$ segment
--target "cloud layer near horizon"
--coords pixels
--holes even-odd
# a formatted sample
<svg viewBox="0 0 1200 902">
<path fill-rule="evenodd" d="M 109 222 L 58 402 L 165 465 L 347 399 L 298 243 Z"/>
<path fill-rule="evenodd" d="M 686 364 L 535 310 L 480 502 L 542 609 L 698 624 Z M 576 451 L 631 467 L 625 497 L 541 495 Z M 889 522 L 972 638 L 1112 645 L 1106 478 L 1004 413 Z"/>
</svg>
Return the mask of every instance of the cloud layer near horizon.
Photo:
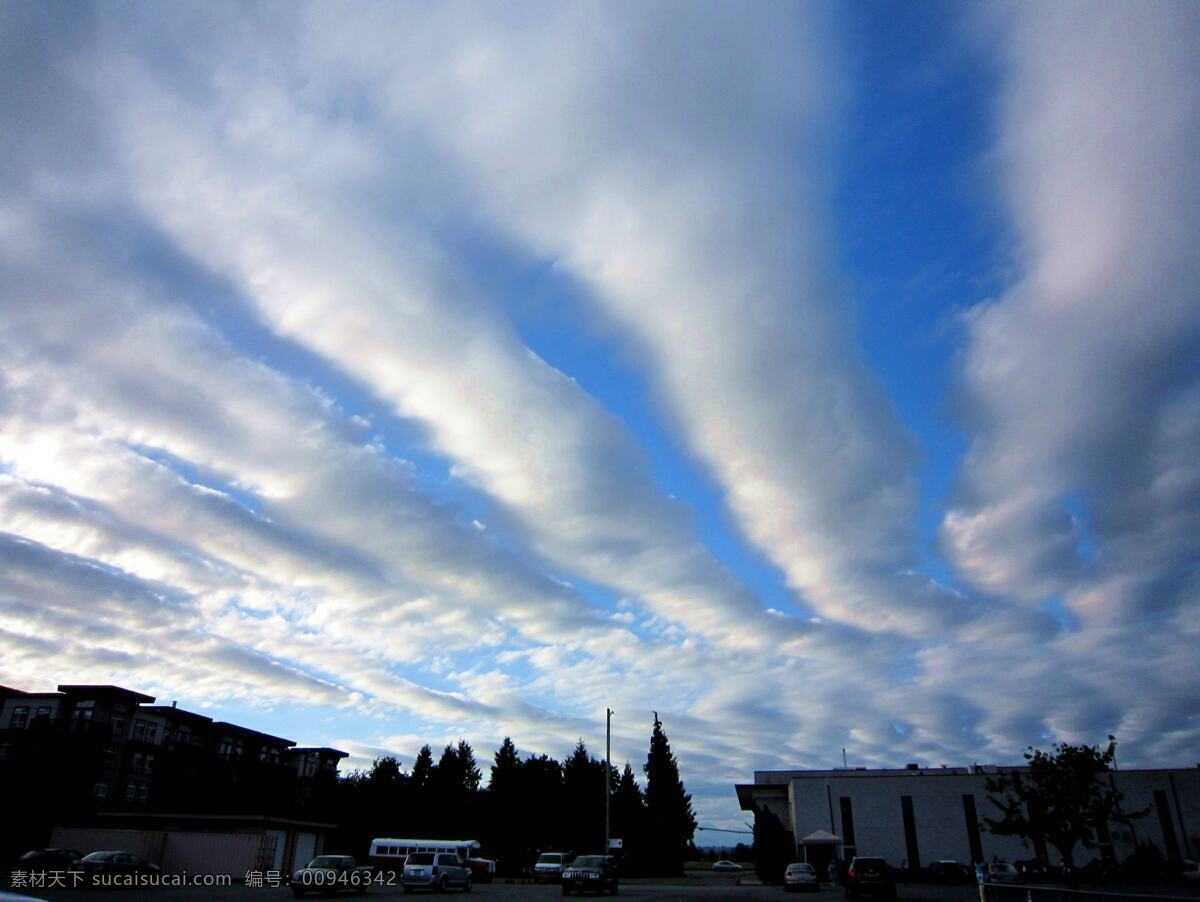
<svg viewBox="0 0 1200 902">
<path fill-rule="evenodd" d="M 1119 735 L 1137 761 L 1180 764 L 1200 731 L 1196 561 L 1200 556 L 1200 291 L 1199 89 L 1189 76 L 1200 42 L 1196 11 L 1166 4 L 1103 11 L 1068 4 L 1018 5 L 962 25 L 986 32 L 998 72 L 993 173 L 1008 214 L 1013 275 L 998 298 L 960 297 L 959 373 L 947 387 L 968 445 L 949 499 L 921 497 L 922 443 L 861 346 L 832 214 L 837 173 L 831 154 L 847 88 L 839 18 L 811 9 L 706 5 L 448 4 L 255 6 L 228 20 L 201 7 L 4 8 L 0 149 L 0 681 L 36 689 L 60 680 L 115 682 L 207 703 L 231 698 L 296 711 L 342 708 L 357 732 L 303 738 L 411 754 L 420 741 L 467 735 L 484 755 L 502 735 L 555 755 L 595 729 L 602 710 L 662 712 L 705 821 L 736 820 L 729 784 L 762 767 L 829 764 L 843 746 L 860 762 L 1010 760 L 1024 744 Z M 520 310 L 486 279 L 464 233 L 568 284 L 559 317 L 617 349 L 608 365 L 631 371 L 670 446 L 645 432 L 616 393 L 538 352 Z M 773 569 L 789 601 L 771 604 L 732 542 Z M 717 501 L 665 491 L 663 461 L 709 486 Z M 637 761 L 646 731 L 633 717 L 617 726 L 618 754 Z M 919 522 L 922 505 L 939 505 L 934 569 Z"/>
</svg>

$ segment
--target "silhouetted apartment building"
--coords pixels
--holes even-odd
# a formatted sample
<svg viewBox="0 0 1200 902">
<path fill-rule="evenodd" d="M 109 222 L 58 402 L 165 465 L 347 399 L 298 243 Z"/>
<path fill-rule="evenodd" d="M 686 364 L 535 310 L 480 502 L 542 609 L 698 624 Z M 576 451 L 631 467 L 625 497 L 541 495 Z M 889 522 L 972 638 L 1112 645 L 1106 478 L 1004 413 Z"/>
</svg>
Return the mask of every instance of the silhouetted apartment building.
<svg viewBox="0 0 1200 902">
<path fill-rule="evenodd" d="M 54 692 L 29 692 L 0 686 L 0 789 L 8 809 L 26 813 L 22 820 L 5 825 L 4 852 L 45 843 L 52 828 L 121 824 L 142 829 L 178 828 L 190 821 L 203 825 L 272 821 L 309 824 L 315 836 L 328 826 L 338 763 L 347 753 L 331 748 L 297 748 L 295 742 L 168 705 L 155 705 L 154 697 L 117 686 L 63 684 Z M 301 839 L 301 848 L 320 846 L 317 840 Z M 283 843 L 292 843 L 283 829 Z"/>
</svg>

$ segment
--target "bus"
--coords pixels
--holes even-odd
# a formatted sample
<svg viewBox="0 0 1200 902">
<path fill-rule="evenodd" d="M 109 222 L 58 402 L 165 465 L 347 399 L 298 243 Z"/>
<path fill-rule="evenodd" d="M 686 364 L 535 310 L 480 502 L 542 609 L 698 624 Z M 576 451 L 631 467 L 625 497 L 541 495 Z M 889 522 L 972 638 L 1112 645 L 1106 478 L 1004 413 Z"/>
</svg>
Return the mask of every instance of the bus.
<svg viewBox="0 0 1200 902">
<path fill-rule="evenodd" d="M 408 855 L 415 852 L 444 853 L 457 854 L 470 869 L 474 880 L 485 883 L 493 879 L 496 867 L 495 861 L 479 857 L 480 843 L 476 840 L 456 839 L 384 838 L 372 839 L 369 854 L 369 862 L 377 867 L 381 872 L 393 871 L 398 875 L 403 873 L 404 862 Z"/>
</svg>

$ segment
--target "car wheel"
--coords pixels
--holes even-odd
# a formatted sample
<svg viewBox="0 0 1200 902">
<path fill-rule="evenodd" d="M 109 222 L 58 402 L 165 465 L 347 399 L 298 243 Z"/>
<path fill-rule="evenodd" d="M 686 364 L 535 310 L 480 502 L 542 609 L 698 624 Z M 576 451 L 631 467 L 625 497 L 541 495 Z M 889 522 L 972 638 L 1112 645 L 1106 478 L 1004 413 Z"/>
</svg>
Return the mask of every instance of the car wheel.
<svg viewBox="0 0 1200 902">
<path fill-rule="evenodd" d="M 564 883 L 561 889 L 562 895 L 567 896 L 571 895 L 571 889 L 568 885 Z"/>
<path fill-rule="evenodd" d="M 304 896 L 304 890 L 301 885 L 293 884 L 292 889 L 294 896 L 298 898 Z"/>
<path fill-rule="evenodd" d="M 472 891 L 472 878 L 468 875 L 463 886 L 463 892 L 468 892 L 468 893 Z"/>
<path fill-rule="evenodd" d="M 411 886 L 406 885 L 402 887 L 405 894 L 411 894 L 415 889 Z"/>
<path fill-rule="evenodd" d="M 436 891 L 440 893 L 446 892 L 448 885 L 448 878 L 444 875 L 443 875 L 436 886 Z"/>
</svg>

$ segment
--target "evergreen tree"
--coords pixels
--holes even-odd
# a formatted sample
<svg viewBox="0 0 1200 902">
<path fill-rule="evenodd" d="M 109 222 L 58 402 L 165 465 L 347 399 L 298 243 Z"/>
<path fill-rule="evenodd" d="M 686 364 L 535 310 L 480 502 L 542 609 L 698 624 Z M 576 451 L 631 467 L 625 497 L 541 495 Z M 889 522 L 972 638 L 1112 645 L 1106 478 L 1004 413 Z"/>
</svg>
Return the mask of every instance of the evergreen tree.
<svg viewBox="0 0 1200 902">
<path fill-rule="evenodd" d="M 791 859 L 791 844 L 786 830 L 780 818 L 764 806 L 755 806 L 754 835 L 753 851 L 756 875 L 766 884 L 782 882 L 783 873 Z"/>
<path fill-rule="evenodd" d="M 473 795 L 479 788 L 482 776 L 477 764 L 472 747 L 464 740 L 459 740 L 457 747 L 457 754 L 460 776 L 464 790 Z"/>
<path fill-rule="evenodd" d="M 647 778 L 646 793 L 646 825 L 647 831 L 645 849 L 649 861 L 665 876 L 674 876 L 682 874 L 689 841 L 693 839 L 696 825 L 691 799 L 679 777 L 678 766 L 656 712 L 647 763 L 643 768 Z"/>
<path fill-rule="evenodd" d="M 444 748 L 436 767 L 433 772 L 431 782 L 439 796 L 444 797 L 448 796 L 455 790 L 461 787 L 463 782 L 461 762 L 459 757 L 457 748 L 452 744 L 447 744 Z"/>
<path fill-rule="evenodd" d="M 517 876 L 525 863 L 527 847 L 526 835 L 527 829 L 523 810 L 526 806 L 522 791 L 522 763 L 515 745 L 508 736 L 494 754 L 487 794 L 487 812 L 484 822 L 484 839 L 486 847 L 496 855 L 498 871 L 506 876 Z"/>
<path fill-rule="evenodd" d="M 510 737 L 505 737 L 501 745 L 496 751 L 491 768 L 489 784 L 489 790 L 504 792 L 510 787 L 516 788 L 521 763 L 517 749 Z"/>
<path fill-rule="evenodd" d="M 627 761 L 610 801 L 611 832 L 613 837 L 623 840 L 623 853 L 625 869 L 632 873 L 640 873 L 646 868 L 643 858 L 645 807 L 644 799 L 631 765 Z"/>
<path fill-rule="evenodd" d="M 561 826 L 563 813 L 562 796 L 563 778 L 562 767 L 558 761 L 543 754 L 535 757 L 531 755 L 522 765 L 521 812 L 526 844 L 526 863 L 532 863 L 532 855 L 539 851 L 549 851 L 562 847 Z"/>
<path fill-rule="evenodd" d="M 433 762 L 430 745 L 424 745 L 420 750 L 414 762 L 410 779 L 409 807 L 404 813 L 406 822 L 414 829 L 428 828 L 433 824 L 436 810 L 433 788 L 434 775 L 436 768 Z"/>
<path fill-rule="evenodd" d="M 399 785 L 404 778 L 399 760 L 393 756 L 376 757 L 368 774 L 368 779 L 372 786 L 379 789 Z"/>
<path fill-rule="evenodd" d="M 420 750 L 414 764 L 411 779 L 412 785 L 419 790 L 428 787 L 430 783 L 434 766 L 432 758 L 431 748 L 427 743 Z"/>
<path fill-rule="evenodd" d="M 564 841 L 567 847 L 577 852 L 599 850 L 603 847 L 604 824 L 604 764 L 590 755 L 583 740 L 580 739 L 572 754 L 563 765 L 563 793 L 567 816 L 564 825 Z"/>
</svg>

